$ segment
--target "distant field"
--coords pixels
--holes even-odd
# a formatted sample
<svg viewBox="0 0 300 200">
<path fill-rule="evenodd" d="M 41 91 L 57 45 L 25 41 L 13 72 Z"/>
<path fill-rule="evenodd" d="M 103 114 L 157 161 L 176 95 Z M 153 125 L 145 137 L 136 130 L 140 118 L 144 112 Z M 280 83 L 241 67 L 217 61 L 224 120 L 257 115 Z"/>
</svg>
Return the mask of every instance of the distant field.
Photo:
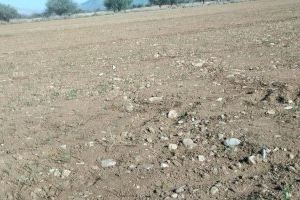
<svg viewBox="0 0 300 200">
<path fill-rule="evenodd" d="M 259 0 L 233 4 L 161 10 L 146 12 L 124 13 L 104 16 L 31 23 L 0 25 L 0 199 L 154 199 L 287 199 L 291 193 L 293 199 L 300 198 L 300 50 L 300 0 Z M 233 145 L 229 141 L 239 141 Z"/>
</svg>

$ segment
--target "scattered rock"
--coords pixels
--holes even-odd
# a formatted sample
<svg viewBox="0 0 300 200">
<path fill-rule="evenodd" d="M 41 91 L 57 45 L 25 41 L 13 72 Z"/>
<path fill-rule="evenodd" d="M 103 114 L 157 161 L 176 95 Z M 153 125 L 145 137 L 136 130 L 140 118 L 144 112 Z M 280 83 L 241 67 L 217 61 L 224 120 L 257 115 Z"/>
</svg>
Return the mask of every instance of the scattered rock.
<svg viewBox="0 0 300 200">
<path fill-rule="evenodd" d="M 284 107 L 285 110 L 289 110 L 293 109 L 293 106 L 288 106 Z"/>
<path fill-rule="evenodd" d="M 254 155 L 250 156 L 249 155 L 248 159 L 247 159 L 249 164 L 255 165 L 256 163 L 256 156 Z"/>
<path fill-rule="evenodd" d="M 170 110 L 168 114 L 168 118 L 173 119 L 177 118 L 178 117 L 178 113 L 174 110 Z"/>
<path fill-rule="evenodd" d="M 291 153 L 290 152 L 289 157 L 291 160 L 295 158 L 295 155 Z"/>
<path fill-rule="evenodd" d="M 161 163 L 161 168 L 168 168 L 169 166 L 169 164 L 165 163 Z"/>
<path fill-rule="evenodd" d="M 187 186 L 182 186 L 178 188 L 174 191 L 178 194 L 181 193 L 183 193 L 185 191 L 185 187 Z"/>
<path fill-rule="evenodd" d="M 202 60 L 201 60 L 197 63 L 192 63 L 193 66 L 198 67 L 203 67 L 204 65 L 205 63 L 206 65 L 206 61 Z"/>
<path fill-rule="evenodd" d="M 61 173 L 59 169 L 55 168 L 49 170 L 49 174 L 51 174 L 56 177 L 60 177 L 61 175 Z"/>
<path fill-rule="evenodd" d="M 185 140 L 184 138 L 182 142 L 185 147 L 191 149 L 195 147 L 196 145 L 193 141 L 193 140 L 189 138 L 185 138 Z"/>
<path fill-rule="evenodd" d="M 224 136 L 224 134 L 218 134 L 218 138 L 219 140 L 223 140 Z"/>
<path fill-rule="evenodd" d="M 165 136 L 161 136 L 160 139 L 160 140 L 165 141 L 169 140 L 169 138 Z"/>
<path fill-rule="evenodd" d="M 61 178 L 63 178 L 63 179 L 68 177 L 71 173 L 71 171 L 69 170 L 63 170 L 61 174 Z"/>
<path fill-rule="evenodd" d="M 203 162 L 206 160 L 205 156 L 201 155 L 198 155 L 198 161 Z"/>
<path fill-rule="evenodd" d="M 230 139 L 226 139 L 224 142 L 224 145 L 228 147 L 234 147 L 240 144 L 241 142 L 239 139 L 235 138 L 228 138 Z"/>
<path fill-rule="evenodd" d="M 125 106 L 125 110 L 128 112 L 132 112 L 134 109 L 134 108 L 133 104 L 128 102 Z"/>
<path fill-rule="evenodd" d="M 101 167 L 105 168 L 114 167 L 117 163 L 115 160 L 111 159 L 104 159 L 106 160 L 101 160 L 100 163 Z"/>
<path fill-rule="evenodd" d="M 153 142 L 152 138 L 148 137 L 147 136 L 146 140 L 148 143 L 152 143 Z"/>
<path fill-rule="evenodd" d="M 163 100 L 163 97 L 151 97 L 147 100 L 149 100 L 149 102 L 159 102 Z"/>
<path fill-rule="evenodd" d="M 266 160 L 267 159 L 267 155 L 271 152 L 271 150 L 266 148 L 263 148 L 262 151 L 261 150 L 263 160 Z"/>
<path fill-rule="evenodd" d="M 144 164 L 143 163 L 142 168 L 148 171 L 151 171 L 149 170 L 153 169 L 153 165 L 151 164 Z"/>
<path fill-rule="evenodd" d="M 93 147 L 95 143 L 94 141 L 90 141 L 89 143 L 89 147 Z"/>
<path fill-rule="evenodd" d="M 219 98 L 215 101 L 220 102 L 224 99 L 223 98 Z"/>
<path fill-rule="evenodd" d="M 219 192 L 219 188 L 215 186 L 214 186 L 210 188 L 210 194 L 215 195 Z"/>
<path fill-rule="evenodd" d="M 168 147 L 170 151 L 173 151 L 177 149 L 178 147 L 178 145 L 176 144 L 169 144 Z"/>
<path fill-rule="evenodd" d="M 275 115 L 276 111 L 275 113 L 275 110 L 271 110 L 273 109 L 269 110 L 265 113 L 271 115 Z"/>
</svg>

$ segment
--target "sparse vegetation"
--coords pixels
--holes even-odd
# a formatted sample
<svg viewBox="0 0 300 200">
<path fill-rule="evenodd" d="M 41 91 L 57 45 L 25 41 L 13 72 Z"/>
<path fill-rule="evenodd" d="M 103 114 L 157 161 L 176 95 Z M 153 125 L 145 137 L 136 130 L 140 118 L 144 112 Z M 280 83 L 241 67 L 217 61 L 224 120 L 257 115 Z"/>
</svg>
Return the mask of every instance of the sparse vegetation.
<svg viewBox="0 0 300 200">
<path fill-rule="evenodd" d="M 286 185 L 283 190 L 283 199 L 286 200 L 291 200 L 292 198 L 292 189 L 290 185 Z"/>
<path fill-rule="evenodd" d="M 105 0 L 104 4 L 108 11 L 109 10 L 113 10 L 115 12 L 119 12 L 119 11 L 128 9 L 132 2 L 132 0 Z"/>
<path fill-rule="evenodd" d="M 46 4 L 46 9 L 47 7 L 46 14 L 50 15 L 52 14 L 61 15 L 70 14 L 78 12 L 78 8 L 76 3 L 75 3 L 71 0 L 48 0 Z"/>
<path fill-rule="evenodd" d="M 11 20 L 15 24 L 0 25 L 0 149 L 1 155 L 0 164 L 1 180 L 0 199 L 68 199 L 146 199 L 150 200 L 165 199 L 231 199 L 300 200 L 300 144 L 299 131 L 300 93 L 299 76 L 300 41 L 298 25 L 300 21 L 299 0 L 264 0 L 224 5 L 211 2 L 202 7 L 201 3 L 189 6 L 185 4 L 178 9 L 159 9 L 158 6 L 115 15 L 111 12 L 50 16 L 49 19 L 68 19 L 51 21 L 46 18 L 27 20 Z"/>
<path fill-rule="evenodd" d="M 17 10 L 14 8 L 8 5 L 5 5 L 0 3 L 0 20 L 9 22 L 8 21 L 14 18 L 18 18 L 20 16 Z"/>
<path fill-rule="evenodd" d="M 150 3 L 153 5 L 159 5 L 161 7 L 163 5 L 176 5 L 178 2 L 178 0 L 150 0 Z"/>
</svg>

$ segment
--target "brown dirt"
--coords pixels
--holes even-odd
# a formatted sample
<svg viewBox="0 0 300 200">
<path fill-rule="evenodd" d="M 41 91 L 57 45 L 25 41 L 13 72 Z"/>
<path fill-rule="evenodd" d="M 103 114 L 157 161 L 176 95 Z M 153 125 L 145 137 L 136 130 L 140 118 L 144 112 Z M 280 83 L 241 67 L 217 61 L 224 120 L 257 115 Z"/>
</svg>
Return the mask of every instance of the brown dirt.
<svg viewBox="0 0 300 200">
<path fill-rule="evenodd" d="M 233 4 L 191 8 L 183 8 L 135 13 L 123 13 L 107 16 L 43 22 L 5 25 L 0 26 L 0 144 L 0 199 L 167 199 L 174 195 L 174 189 L 184 186 L 184 191 L 178 194 L 178 198 L 193 199 L 284 199 L 284 195 L 292 194 L 292 199 L 300 199 L 300 128 L 299 124 L 300 86 L 300 0 L 262 0 Z M 259 155 L 263 147 L 271 150 L 265 161 L 258 160 L 255 165 L 249 164 L 246 159 L 252 155 Z M 224 147 L 223 140 L 232 136 L 243 141 L 236 149 Z M 96 160 L 115 159 L 118 165 L 103 169 Z M 181 140 L 185 138 L 190 138 L 198 145 L 192 149 L 185 148 Z M 169 110 L 176 110 L 179 115 L 177 119 L 166 118 Z M 168 148 L 169 143 L 178 144 L 178 149 L 171 153 Z M 149 97 L 163 97 L 161 102 L 149 103 Z M 69 170 L 71 174 L 63 178 L 58 175 L 64 170 Z M 197 160 L 197 155 L 204 155 L 206 159 L 203 163 Z M 220 190 L 215 194 L 210 194 L 213 186 Z M 168 163 L 168 168 L 161 168 L 161 163 Z M 267 114 L 272 109 L 276 114 Z"/>
</svg>

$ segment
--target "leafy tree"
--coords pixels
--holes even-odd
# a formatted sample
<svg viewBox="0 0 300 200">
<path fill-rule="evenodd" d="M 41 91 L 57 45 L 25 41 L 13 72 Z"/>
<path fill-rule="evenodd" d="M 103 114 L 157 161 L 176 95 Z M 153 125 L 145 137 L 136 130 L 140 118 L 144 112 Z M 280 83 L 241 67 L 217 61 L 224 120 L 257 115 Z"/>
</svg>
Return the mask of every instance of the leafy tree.
<svg viewBox="0 0 300 200">
<path fill-rule="evenodd" d="M 59 15 L 70 14 L 77 12 L 78 10 L 77 4 L 72 1 L 74 0 L 48 0 L 46 4 L 47 9 L 46 12 L 48 14 L 55 14 Z"/>
<path fill-rule="evenodd" d="M 0 3 L 0 20 L 7 21 L 7 23 L 10 19 L 17 18 L 20 16 L 17 10 L 14 8 L 8 5 L 5 5 Z"/>
<path fill-rule="evenodd" d="M 104 4 L 107 9 L 109 10 L 113 10 L 114 12 L 118 12 L 122 10 L 126 10 L 131 5 L 132 1 L 133 0 L 105 0 Z"/>
</svg>

